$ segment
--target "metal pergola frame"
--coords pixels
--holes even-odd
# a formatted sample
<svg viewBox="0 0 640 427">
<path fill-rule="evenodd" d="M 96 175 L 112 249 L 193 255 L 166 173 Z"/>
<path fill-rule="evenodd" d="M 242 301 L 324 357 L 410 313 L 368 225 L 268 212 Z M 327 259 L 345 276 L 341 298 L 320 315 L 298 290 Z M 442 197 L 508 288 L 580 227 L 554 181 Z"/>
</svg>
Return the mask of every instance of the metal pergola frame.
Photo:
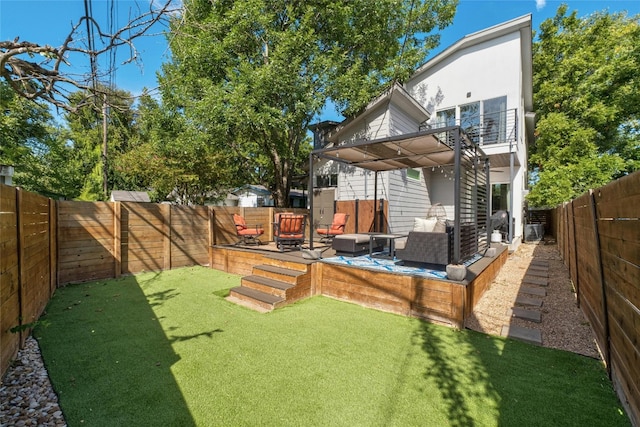
<svg viewBox="0 0 640 427">
<path fill-rule="evenodd" d="M 486 232 L 488 220 L 490 216 L 490 205 L 488 198 L 490 193 L 489 164 L 488 158 L 479 145 L 473 142 L 460 126 L 449 126 L 407 134 L 373 140 L 364 140 L 332 146 L 312 151 L 309 158 L 309 201 L 311 233 L 309 248 L 313 250 L 313 224 L 314 159 L 322 158 L 375 172 L 375 183 L 376 189 L 374 197 L 377 203 L 377 172 L 414 168 L 453 166 L 455 172 L 454 191 L 454 201 L 455 205 L 453 258 L 452 263 L 457 264 L 464 261 L 465 257 L 461 249 L 461 241 L 462 207 L 464 202 L 475 215 L 475 234 L 479 249 L 482 242 L 480 231 L 484 230 L 485 247 L 489 246 L 489 236 Z M 485 209 L 482 211 L 481 195 L 470 196 L 470 188 L 475 185 L 475 193 L 484 184 Z"/>
</svg>

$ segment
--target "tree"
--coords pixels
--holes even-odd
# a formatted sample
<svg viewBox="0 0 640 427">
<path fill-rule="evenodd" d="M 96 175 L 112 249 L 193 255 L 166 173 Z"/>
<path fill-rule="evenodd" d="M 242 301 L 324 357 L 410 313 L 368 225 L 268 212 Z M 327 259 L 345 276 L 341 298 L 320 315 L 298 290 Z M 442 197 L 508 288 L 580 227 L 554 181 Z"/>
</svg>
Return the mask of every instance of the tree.
<svg viewBox="0 0 640 427">
<path fill-rule="evenodd" d="M 229 166 L 234 160 L 220 151 L 216 151 L 214 146 L 199 132 L 189 125 L 182 114 L 165 108 L 159 103 L 148 95 L 143 95 L 140 100 L 136 137 L 132 140 L 129 149 L 117 157 L 114 162 L 115 173 L 123 179 L 130 181 L 130 188 L 142 188 L 153 189 L 151 196 L 154 200 L 164 200 L 168 197 L 182 204 L 194 203 L 201 204 L 215 193 L 229 187 L 230 183 L 234 181 L 234 170 Z"/>
<path fill-rule="evenodd" d="M 133 42 L 139 37 L 148 36 L 152 27 L 175 11 L 172 0 L 165 0 L 157 7 L 158 2 L 150 2 L 149 10 L 134 16 L 126 25 L 112 32 L 105 31 L 92 16 L 83 16 L 73 25 L 63 44 L 57 47 L 39 44 L 28 41 L 21 41 L 18 36 L 14 40 L 0 41 L 0 77 L 12 88 L 15 93 L 27 99 L 45 101 L 52 105 L 67 111 L 84 106 L 84 102 L 70 103 L 70 96 L 78 91 L 87 95 L 86 99 L 89 103 L 94 95 L 103 93 L 97 84 L 103 77 L 111 74 L 114 70 L 98 70 L 96 66 L 99 57 L 111 54 L 117 47 L 126 47 L 130 53 L 125 63 L 136 62 L 140 58 Z M 80 75 L 71 71 L 71 60 L 90 60 L 90 72 Z M 86 30 L 86 34 L 81 33 Z"/>
<path fill-rule="evenodd" d="M 542 22 L 538 39 L 534 44 L 533 60 L 534 74 L 534 100 L 538 118 L 535 143 L 530 146 L 529 167 L 536 179 L 527 200 L 534 206 L 551 206 L 572 199 L 588 190 L 605 184 L 611 180 L 638 169 L 640 164 L 640 16 L 629 17 L 624 13 L 596 13 L 585 18 L 578 18 L 575 11 L 567 16 L 567 5 L 559 6 L 555 17 Z"/>
<path fill-rule="evenodd" d="M 307 127 L 329 98 L 348 115 L 355 113 L 389 84 L 406 79 L 438 43 L 438 35 L 430 32 L 452 22 L 457 1 L 439 0 L 416 1 L 408 0 L 354 0 L 350 1 L 320 0 L 302 2 L 254 0 L 221 1 L 185 0 L 182 14 L 172 19 L 170 44 L 174 60 L 164 66 L 160 82 L 164 103 L 182 114 L 193 135 L 198 134 L 218 151 L 236 160 L 238 176 L 260 175 L 268 178 L 277 206 L 287 206 L 292 178 L 303 159 L 300 152 L 307 149 Z"/>
<path fill-rule="evenodd" d="M 92 104 L 86 101 L 90 98 L 86 93 L 79 91 L 69 96 L 69 105 L 73 111 L 64 115 L 69 130 L 68 139 L 73 151 L 73 167 L 79 171 L 82 178 L 80 195 L 76 196 L 81 200 L 93 201 L 106 199 L 109 195 L 104 193 L 104 168 L 106 162 L 107 172 L 107 189 L 130 188 L 128 178 L 120 175 L 110 166 L 118 156 L 123 154 L 129 150 L 132 137 L 137 132 L 134 117 L 132 98 L 128 92 L 120 90 L 111 90 L 98 85 L 98 91 L 107 95 L 95 100 L 96 104 Z M 103 114 L 100 107 L 103 103 L 108 106 L 107 117 L 107 162 L 103 157 L 103 138 L 104 134 Z"/>
</svg>

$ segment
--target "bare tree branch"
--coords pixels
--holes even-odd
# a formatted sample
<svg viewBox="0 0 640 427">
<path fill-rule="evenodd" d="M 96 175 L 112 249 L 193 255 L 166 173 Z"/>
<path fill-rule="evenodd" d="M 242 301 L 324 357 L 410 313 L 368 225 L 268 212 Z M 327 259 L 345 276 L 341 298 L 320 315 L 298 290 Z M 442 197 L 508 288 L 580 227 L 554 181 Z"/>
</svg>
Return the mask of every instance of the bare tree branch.
<svg viewBox="0 0 640 427">
<path fill-rule="evenodd" d="M 134 42 L 138 37 L 159 35 L 161 33 L 150 33 L 151 28 L 158 23 L 165 22 L 171 15 L 180 12 L 180 3 L 175 0 L 162 0 L 163 4 L 156 8 L 156 2 L 150 2 L 149 10 L 132 17 L 126 25 L 111 33 L 104 31 L 93 17 L 83 16 L 72 27 L 62 46 L 54 47 L 16 39 L 12 41 L 0 41 L 0 77 L 6 81 L 18 95 L 31 100 L 42 100 L 66 111 L 73 112 L 90 102 L 95 95 L 103 94 L 106 86 L 93 84 L 108 75 L 115 70 L 94 71 L 83 74 L 74 74 L 62 67 L 71 67 L 70 54 L 96 58 L 109 54 L 118 47 L 128 47 L 129 55 L 121 64 L 140 63 L 140 58 Z M 100 42 L 98 47 L 94 44 L 89 44 L 80 31 L 81 26 L 88 23 L 93 29 L 95 34 Z M 85 101 L 79 104 L 70 105 L 69 98 L 72 92 L 78 90 L 88 93 Z M 41 56 L 43 60 L 35 61 L 36 56 Z"/>
</svg>

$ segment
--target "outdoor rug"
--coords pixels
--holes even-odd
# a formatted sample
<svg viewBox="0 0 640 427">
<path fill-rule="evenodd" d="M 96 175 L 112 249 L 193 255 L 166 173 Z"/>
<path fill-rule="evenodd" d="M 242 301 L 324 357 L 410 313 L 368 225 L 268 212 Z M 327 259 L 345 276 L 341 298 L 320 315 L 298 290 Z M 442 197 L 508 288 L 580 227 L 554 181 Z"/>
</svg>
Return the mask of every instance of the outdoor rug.
<svg viewBox="0 0 640 427">
<path fill-rule="evenodd" d="M 447 275 L 445 271 L 416 267 L 412 267 L 401 265 L 397 259 L 380 258 L 366 255 L 355 257 L 339 256 L 324 258 L 320 261 L 335 264 L 353 266 L 361 268 L 387 272 L 408 275 L 413 275 L 428 278 L 432 278 L 447 279 Z M 477 254 L 463 264 L 468 267 L 483 256 Z M 377 255 L 386 255 L 383 251 Z"/>
<path fill-rule="evenodd" d="M 368 255 L 354 257 L 338 256 L 321 259 L 326 263 L 352 266 L 362 268 L 399 274 L 412 275 L 429 278 L 434 278 L 447 279 L 446 271 L 442 271 L 425 268 L 411 267 L 396 264 L 397 260 L 387 259 L 372 257 Z"/>
</svg>

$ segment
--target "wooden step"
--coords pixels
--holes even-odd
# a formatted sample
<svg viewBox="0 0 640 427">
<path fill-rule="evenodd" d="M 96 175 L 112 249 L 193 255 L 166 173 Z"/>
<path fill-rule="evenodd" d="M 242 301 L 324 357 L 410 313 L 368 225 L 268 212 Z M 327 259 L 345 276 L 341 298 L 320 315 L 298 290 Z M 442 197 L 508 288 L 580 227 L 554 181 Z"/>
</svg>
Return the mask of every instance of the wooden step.
<svg viewBox="0 0 640 427">
<path fill-rule="evenodd" d="M 295 270 L 280 267 L 272 265 L 258 265 L 253 268 L 253 275 L 272 279 L 287 283 L 294 285 L 298 283 L 298 278 L 305 275 L 307 273 L 305 271 Z"/>
<path fill-rule="evenodd" d="M 306 272 L 310 271 L 311 265 L 318 261 L 314 260 L 309 260 L 302 258 L 301 253 L 297 251 L 294 253 L 290 253 L 286 252 L 282 253 L 275 253 L 265 257 L 262 263 L 266 265 L 271 265 L 298 271 Z"/>
<path fill-rule="evenodd" d="M 527 342 L 531 344 L 538 345 L 542 345 L 542 335 L 540 330 L 536 329 L 522 327 L 514 325 L 504 325 L 501 331 L 501 335 L 510 338 L 516 339 Z"/>
<path fill-rule="evenodd" d="M 286 301 L 283 298 L 253 289 L 242 286 L 232 288 L 230 291 L 229 299 L 235 302 L 243 302 L 245 306 L 256 309 L 253 306 L 260 308 L 258 311 L 271 311 Z"/>
<path fill-rule="evenodd" d="M 241 286 L 279 297 L 286 300 L 287 291 L 295 287 L 295 285 L 266 277 L 255 275 L 250 275 L 242 278 L 241 281 Z"/>
</svg>

